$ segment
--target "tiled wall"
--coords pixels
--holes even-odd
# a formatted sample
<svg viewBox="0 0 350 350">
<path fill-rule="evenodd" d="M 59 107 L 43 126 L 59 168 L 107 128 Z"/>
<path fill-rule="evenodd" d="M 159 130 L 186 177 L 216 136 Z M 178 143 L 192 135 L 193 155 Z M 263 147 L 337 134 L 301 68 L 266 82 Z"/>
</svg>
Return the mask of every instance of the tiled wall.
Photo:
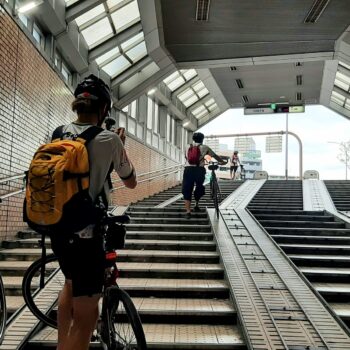
<svg viewBox="0 0 350 350">
<path fill-rule="evenodd" d="M 42 57 L 5 11 L 0 7 L 0 146 L 0 179 L 16 174 L 21 173 L 26 170 L 34 152 L 40 144 L 44 142 L 56 126 L 69 122 L 74 116 L 70 110 L 70 104 L 72 96 L 70 91 Z M 22 211 L 23 195 L 18 195 L 4 200 L 0 205 L 0 240 L 13 237 L 19 230 L 26 227 L 22 222 Z M 129 138 L 127 142 L 127 147 L 130 157 L 133 161 L 138 172 L 146 172 L 175 164 L 157 152 L 150 149 L 141 143 Z M 115 203 L 127 204 L 174 185 L 176 181 L 175 176 L 169 175 L 166 179 L 142 184 L 135 191 L 125 189 L 117 191 L 113 195 Z M 0 196 L 21 187 L 21 181 L 16 180 L 9 183 L 0 184 Z"/>
</svg>

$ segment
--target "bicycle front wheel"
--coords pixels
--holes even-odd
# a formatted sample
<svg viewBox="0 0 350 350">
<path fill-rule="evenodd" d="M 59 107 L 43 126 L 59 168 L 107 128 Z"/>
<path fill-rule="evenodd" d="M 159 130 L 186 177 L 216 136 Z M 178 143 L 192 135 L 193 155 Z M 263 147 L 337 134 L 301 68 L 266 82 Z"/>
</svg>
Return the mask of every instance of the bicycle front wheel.
<svg viewBox="0 0 350 350">
<path fill-rule="evenodd" d="M 7 315 L 6 300 L 4 287 L 3 282 L 1 276 L 0 277 L 0 345 L 2 342 L 4 337 L 6 324 L 7 319 Z"/>
<path fill-rule="evenodd" d="M 41 258 L 30 265 L 23 278 L 22 287 L 23 296 L 27 306 L 36 317 L 47 325 L 57 329 L 57 313 L 56 308 L 58 300 L 58 296 L 64 285 L 65 278 L 59 268 L 57 257 L 50 253 L 45 259 Z"/>
<path fill-rule="evenodd" d="M 124 350 L 146 350 L 147 348 L 144 331 L 142 325 L 139 315 L 129 295 L 124 291 L 116 287 L 109 287 L 106 293 L 106 297 L 107 309 L 106 314 L 107 320 L 107 324 L 109 328 L 109 344 L 108 348 L 111 350 L 123 349 Z"/>
</svg>

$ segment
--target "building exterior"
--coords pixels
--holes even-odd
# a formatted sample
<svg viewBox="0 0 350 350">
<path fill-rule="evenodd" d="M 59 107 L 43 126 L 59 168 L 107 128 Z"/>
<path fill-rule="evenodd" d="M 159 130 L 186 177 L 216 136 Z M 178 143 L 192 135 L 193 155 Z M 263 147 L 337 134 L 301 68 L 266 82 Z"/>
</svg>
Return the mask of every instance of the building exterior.
<svg viewBox="0 0 350 350">
<path fill-rule="evenodd" d="M 218 153 L 220 149 L 219 139 L 215 138 L 210 138 L 212 139 L 204 139 L 204 143 L 208 146 L 216 153 Z"/>
<path fill-rule="evenodd" d="M 246 174 L 246 179 L 252 179 L 255 171 L 262 170 L 262 166 L 261 151 L 259 150 L 253 150 L 249 152 L 245 152 L 241 154 L 240 153 L 240 158 L 241 164 L 243 164 Z"/>
<path fill-rule="evenodd" d="M 256 149 L 256 145 L 254 139 L 250 137 L 238 137 L 240 138 L 235 138 L 234 145 L 234 150 L 239 152 L 241 154 L 245 152 L 248 152 Z"/>
</svg>

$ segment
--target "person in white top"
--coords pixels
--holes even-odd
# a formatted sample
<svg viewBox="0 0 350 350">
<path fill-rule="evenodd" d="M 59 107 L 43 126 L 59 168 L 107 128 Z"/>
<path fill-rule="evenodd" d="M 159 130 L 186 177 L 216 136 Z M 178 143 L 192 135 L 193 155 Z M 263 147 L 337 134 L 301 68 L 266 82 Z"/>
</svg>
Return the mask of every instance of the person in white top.
<svg viewBox="0 0 350 350">
<path fill-rule="evenodd" d="M 230 173 L 231 179 L 235 179 L 237 170 L 239 165 L 241 164 L 238 155 L 238 151 L 234 151 L 234 152 L 231 159 Z"/>
<path fill-rule="evenodd" d="M 52 249 L 57 257 L 62 271 L 65 277 L 65 283 L 59 296 L 58 305 L 58 350 L 87 350 L 98 318 L 98 304 L 104 283 L 105 255 L 102 238 L 92 229 L 92 235 L 81 235 L 76 232 L 68 235 L 51 235 L 51 242 Z M 133 188 L 137 185 L 136 174 L 134 167 L 128 158 L 124 148 L 125 136 L 121 128 L 114 132 L 106 130 L 101 131 L 87 146 L 90 166 L 90 179 L 89 194 L 94 201 L 104 195 L 108 196 L 108 173 L 114 169 L 117 173 L 127 188 Z M 111 98 L 108 86 L 92 74 L 81 82 L 77 87 L 74 93 L 75 99 L 72 103 L 72 110 L 77 113 L 77 120 L 69 125 L 59 127 L 63 133 L 63 138 L 72 135 L 78 135 L 93 126 L 101 127 L 111 108 Z"/>
<path fill-rule="evenodd" d="M 221 164 L 226 164 L 224 160 L 214 152 L 211 148 L 204 144 L 203 146 L 204 134 L 198 132 L 193 134 L 193 142 L 187 149 L 185 154 L 186 162 L 183 176 L 182 193 L 185 201 L 186 217 L 191 218 L 191 208 L 192 192 L 196 202 L 194 209 L 195 213 L 200 211 L 199 205 L 199 201 L 205 193 L 205 189 L 203 185 L 205 178 L 206 171 L 205 167 L 205 156 L 208 155 L 216 159 Z M 194 193 L 193 193 L 194 185 L 196 186 Z"/>
</svg>

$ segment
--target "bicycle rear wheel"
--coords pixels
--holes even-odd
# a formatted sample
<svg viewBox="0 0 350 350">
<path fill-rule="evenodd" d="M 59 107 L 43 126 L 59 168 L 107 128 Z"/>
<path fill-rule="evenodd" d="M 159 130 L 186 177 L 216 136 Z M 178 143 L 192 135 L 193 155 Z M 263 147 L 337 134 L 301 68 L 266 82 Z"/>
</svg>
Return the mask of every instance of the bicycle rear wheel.
<svg viewBox="0 0 350 350">
<path fill-rule="evenodd" d="M 124 350 L 146 350 L 147 348 L 145 336 L 139 315 L 130 297 L 126 292 L 116 287 L 110 287 L 106 292 L 105 301 L 107 306 L 104 319 L 104 324 L 109 328 L 109 335 L 108 348 L 111 350 L 123 349 Z"/>
<path fill-rule="evenodd" d="M 57 329 L 57 313 L 55 309 L 57 305 L 59 292 L 62 290 L 65 279 L 59 268 L 57 257 L 52 254 L 46 256 L 45 261 L 42 257 L 30 265 L 30 266 L 24 275 L 22 285 L 22 291 L 25 302 L 28 307 L 36 317 L 47 325 Z M 35 300 L 36 295 L 46 292 L 48 295 L 44 297 L 42 301 Z M 45 285 L 47 287 L 44 292 Z"/>
<path fill-rule="evenodd" d="M 4 337 L 6 324 L 7 319 L 7 315 L 6 300 L 4 287 L 3 282 L 1 276 L 0 277 L 0 345 L 2 342 Z"/>
</svg>

